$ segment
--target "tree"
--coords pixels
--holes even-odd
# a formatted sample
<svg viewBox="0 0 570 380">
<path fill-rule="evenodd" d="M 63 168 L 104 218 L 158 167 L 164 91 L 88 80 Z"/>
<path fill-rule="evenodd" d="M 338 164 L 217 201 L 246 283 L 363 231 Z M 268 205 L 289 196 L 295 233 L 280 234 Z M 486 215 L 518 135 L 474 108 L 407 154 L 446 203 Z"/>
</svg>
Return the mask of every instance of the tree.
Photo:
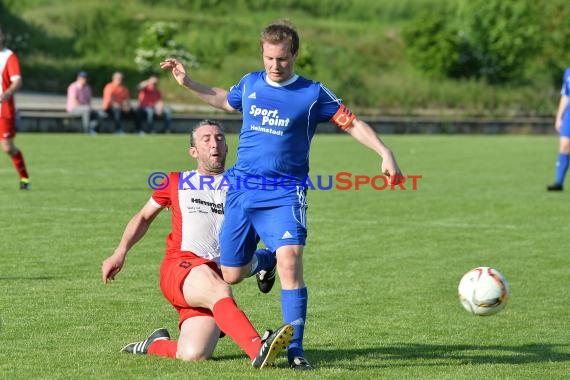
<svg viewBox="0 0 570 380">
<path fill-rule="evenodd" d="M 145 74 L 149 74 L 155 72 L 159 65 L 159 62 L 169 57 L 175 57 L 179 60 L 186 66 L 190 68 L 195 68 L 199 66 L 195 56 L 190 53 L 173 39 L 178 29 L 176 24 L 161 21 L 147 24 L 137 41 L 137 48 L 135 52 L 135 62 L 139 71 Z"/>
<path fill-rule="evenodd" d="M 540 29 L 541 22 L 538 6 L 532 0 L 465 0 L 454 9 L 438 14 L 422 15 L 412 21 L 404 30 L 404 38 L 406 42 L 408 54 L 414 65 L 431 75 L 455 78 L 468 77 L 483 78 L 493 84 L 521 81 L 531 60 L 539 52 L 541 37 Z"/>
</svg>

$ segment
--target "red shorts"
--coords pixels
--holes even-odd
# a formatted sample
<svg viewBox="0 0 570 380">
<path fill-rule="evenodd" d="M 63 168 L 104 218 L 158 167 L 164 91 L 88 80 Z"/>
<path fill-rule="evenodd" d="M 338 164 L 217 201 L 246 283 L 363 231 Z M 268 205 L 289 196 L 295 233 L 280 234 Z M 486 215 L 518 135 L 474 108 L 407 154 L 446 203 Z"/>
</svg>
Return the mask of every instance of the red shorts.
<svg viewBox="0 0 570 380">
<path fill-rule="evenodd" d="M 190 252 L 179 251 L 175 258 L 166 257 L 163 261 L 160 268 L 160 287 L 162 292 L 165 297 L 179 313 L 179 328 L 186 319 L 198 316 L 212 316 L 212 312 L 209 309 L 189 306 L 186 302 L 183 293 L 183 285 L 186 277 L 193 268 L 203 264 L 206 264 L 221 276 L 222 274 L 216 263 L 212 261 L 198 256 Z"/>
<path fill-rule="evenodd" d="M 15 119 L 13 118 L 1 118 L 0 116 L 0 140 L 5 140 L 14 138 L 16 134 Z"/>
</svg>

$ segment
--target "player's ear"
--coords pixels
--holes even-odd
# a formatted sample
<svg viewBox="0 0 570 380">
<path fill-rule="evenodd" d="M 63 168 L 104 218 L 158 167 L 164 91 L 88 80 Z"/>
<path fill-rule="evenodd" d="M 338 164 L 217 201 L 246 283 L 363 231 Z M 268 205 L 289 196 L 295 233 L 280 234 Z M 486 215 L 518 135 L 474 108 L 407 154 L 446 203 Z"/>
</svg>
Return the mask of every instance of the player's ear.
<svg viewBox="0 0 570 380">
<path fill-rule="evenodd" d="M 189 148 L 189 153 L 191 157 L 196 158 L 198 157 L 198 153 L 197 148 L 192 146 L 192 147 Z"/>
</svg>

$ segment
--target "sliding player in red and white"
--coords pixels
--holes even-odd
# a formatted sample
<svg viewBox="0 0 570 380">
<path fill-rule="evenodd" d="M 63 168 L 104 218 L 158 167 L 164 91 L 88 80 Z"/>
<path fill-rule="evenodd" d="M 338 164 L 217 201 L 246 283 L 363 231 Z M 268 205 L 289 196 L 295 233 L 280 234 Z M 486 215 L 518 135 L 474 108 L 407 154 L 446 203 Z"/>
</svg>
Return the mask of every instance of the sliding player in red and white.
<svg viewBox="0 0 570 380">
<path fill-rule="evenodd" d="M 155 217 L 165 208 L 170 208 L 172 215 L 172 230 L 167 239 L 167 250 L 160 269 L 160 286 L 164 295 L 179 313 L 180 335 L 178 341 L 171 340 L 167 329 L 156 329 L 147 339 L 127 345 L 121 350 L 126 353 L 155 355 L 182 359 L 188 361 L 203 360 L 211 358 L 221 332 L 234 340 L 252 360 L 253 367 L 260 368 L 273 361 L 276 357 L 291 341 L 294 329 L 291 324 L 285 324 L 273 332 L 269 331 L 261 338 L 247 317 L 236 305 L 230 287 L 222 278 L 219 266 L 220 248 L 218 235 L 224 216 L 227 186 L 220 185 L 224 178 L 224 168 L 228 147 L 220 124 L 214 121 L 204 120 L 195 127 L 191 134 L 189 154 L 197 160 L 197 170 L 193 172 L 170 173 L 166 188 L 155 190 L 147 204 L 130 220 L 114 253 L 102 263 L 102 277 L 104 284 L 113 279 L 123 266 L 127 253 L 145 234 Z M 201 186 L 207 182 L 210 186 Z"/>
<path fill-rule="evenodd" d="M 20 65 L 17 55 L 11 50 L 4 46 L 5 38 L 0 25 L 0 76 L 1 80 L 0 93 L 0 145 L 5 153 L 9 155 L 16 170 L 20 178 L 20 189 L 24 190 L 28 190 L 30 185 L 29 178 L 22 152 L 14 145 L 14 139 L 16 135 L 16 111 L 14 99 L 14 95 L 22 86 L 22 79 Z"/>
</svg>

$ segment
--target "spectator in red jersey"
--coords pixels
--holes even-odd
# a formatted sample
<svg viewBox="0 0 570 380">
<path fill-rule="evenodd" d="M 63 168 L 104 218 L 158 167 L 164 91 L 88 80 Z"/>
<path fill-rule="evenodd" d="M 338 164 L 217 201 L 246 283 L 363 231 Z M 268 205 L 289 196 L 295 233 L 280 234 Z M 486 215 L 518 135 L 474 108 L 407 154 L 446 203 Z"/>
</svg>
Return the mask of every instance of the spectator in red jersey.
<svg viewBox="0 0 570 380">
<path fill-rule="evenodd" d="M 226 155 L 228 151 L 224 134 L 220 124 L 214 121 L 203 120 L 191 132 L 189 154 L 197 160 L 197 170 L 171 173 L 156 189 L 147 203 L 128 223 L 118 246 L 113 254 L 102 263 L 102 277 L 104 284 L 114 279 L 123 267 L 127 253 L 145 234 L 155 217 L 166 207 L 172 212 L 172 230 L 168 237 L 166 253 L 160 269 L 160 286 L 164 295 L 179 313 L 180 335 L 178 341 L 170 339 L 170 333 L 165 329 L 157 329 L 145 340 L 129 344 L 121 350 L 126 353 L 154 355 L 192 361 L 203 360 L 211 358 L 221 332 L 235 341 L 251 359 L 253 368 L 262 368 L 275 359 L 279 352 L 289 345 L 294 329 L 292 325 L 285 324 L 273 332 L 268 331 L 261 338 L 245 314 L 237 307 L 230 286 L 223 280 L 219 266 L 220 247 L 218 237 L 224 214 L 227 186 L 223 186 Z"/>
<path fill-rule="evenodd" d="M 20 66 L 17 55 L 11 50 L 4 46 L 5 38 L 0 25 L 0 79 L 1 83 L 0 92 L 0 145 L 5 153 L 9 155 L 16 170 L 20 178 L 20 190 L 28 190 L 30 187 L 29 177 L 22 152 L 15 146 L 14 141 L 16 134 L 16 111 L 14 99 L 14 95 L 22 86 L 22 78 Z"/>
<path fill-rule="evenodd" d="M 137 112 L 140 119 L 146 121 L 146 128 L 148 132 L 154 132 L 154 122 L 155 118 L 163 119 L 163 127 L 160 132 L 169 133 L 172 116 L 172 112 L 170 108 L 165 105 L 162 95 L 158 88 L 159 78 L 155 75 L 151 75 L 149 78 L 139 83 L 138 88 L 138 101 L 139 103 Z"/>
<path fill-rule="evenodd" d="M 103 90 L 103 110 L 112 117 L 115 128 L 115 133 L 120 134 L 124 134 L 122 123 L 122 120 L 128 118 L 134 121 L 136 131 L 140 131 L 141 129 L 138 115 L 131 105 L 130 93 L 127 87 L 123 83 L 123 74 L 117 71 L 113 74 L 111 82 L 106 84 Z"/>
</svg>

